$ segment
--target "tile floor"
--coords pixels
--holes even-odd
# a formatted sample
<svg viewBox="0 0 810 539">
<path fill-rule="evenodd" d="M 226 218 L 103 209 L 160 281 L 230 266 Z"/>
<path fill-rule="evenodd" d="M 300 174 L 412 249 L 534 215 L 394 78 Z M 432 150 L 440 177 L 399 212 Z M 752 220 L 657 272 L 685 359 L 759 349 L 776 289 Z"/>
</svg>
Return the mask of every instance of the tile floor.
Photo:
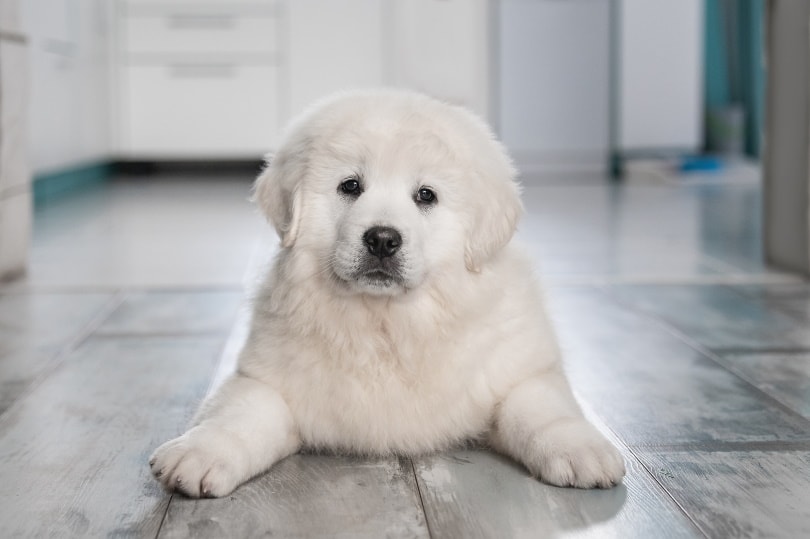
<svg viewBox="0 0 810 539">
<path fill-rule="evenodd" d="M 128 177 L 57 201 L 36 212 L 29 276 L 0 286 L 0 536 L 279 537 L 795 537 L 810 536 L 810 286 L 798 277 L 764 267 L 760 242 L 760 192 L 754 167 L 739 164 L 723 176 L 679 178 L 640 171 L 620 186 L 592 177 L 526 177 L 526 215 L 518 233 L 547 284 L 550 307 L 566 357 L 568 372 L 586 411 L 623 450 L 629 473 L 622 486 L 608 491 L 582 491 L 545 486 L 506 459 L 475 447 L 422 458 L 363 459 L 320 455 L 294 455 L 224 499 L 195 501 L 163 493 L 149 476 L 146 460 L 154 446 L 181 431 L 201 398 L 231 367 L 245 333 L 245 301 L 275 249 L 274 234 L 248 202 L 250 177 Z"/>
</svg>

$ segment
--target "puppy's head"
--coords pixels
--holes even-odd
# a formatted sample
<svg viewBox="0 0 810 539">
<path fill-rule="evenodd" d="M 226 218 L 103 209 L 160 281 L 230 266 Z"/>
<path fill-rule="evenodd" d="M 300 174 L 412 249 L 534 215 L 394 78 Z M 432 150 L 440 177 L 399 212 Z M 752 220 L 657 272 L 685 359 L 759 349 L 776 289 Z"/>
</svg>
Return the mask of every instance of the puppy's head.
<svg viewBox="0 0 810 539">
<path fill-rule="evenodd" d="M 479 271 L 512 237 L 522 209 L 514 170 L 504 150 L 483 122 L 467 111 L 415 93 L 388 91 L 345 94 L 320 102 L 292 124 L 280 148 L 256 182 L 255 197 L 281 237 L 282 246 L 314 258 L 318 275 L 325 275 L 333 286 L 342 291 L 380 295 L 398 295 L 421 285 L 432 277 L 452 275 L 454 271 Z"/>
</svg>

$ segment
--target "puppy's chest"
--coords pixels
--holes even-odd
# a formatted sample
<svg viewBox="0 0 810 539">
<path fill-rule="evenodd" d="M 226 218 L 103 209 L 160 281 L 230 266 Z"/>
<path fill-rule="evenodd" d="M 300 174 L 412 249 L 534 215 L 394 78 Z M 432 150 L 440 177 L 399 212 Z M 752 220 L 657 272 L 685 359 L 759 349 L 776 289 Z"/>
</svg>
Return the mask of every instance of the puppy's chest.
<svg viewBox="0 0 810 539">
<path fill-rule="evenodd" d="M 398 451 L 408 452 L 432 450 L 464 437 L 470 436 L 484 428 L 488 421 L 493 398 L 484 381 L 483 375 L 461 365 L 458 357 L 449 357 L 449 350 L 439 349 L 421 352 L 422 356 L 396 356 L 394 350 L 379 350 L 364 357 L 344 358 L 328 357 L 314 360 L 305 367 L 286 371 L 282 391 L 298 424 L 305 443 L 377 452 Z"/>
</svg>

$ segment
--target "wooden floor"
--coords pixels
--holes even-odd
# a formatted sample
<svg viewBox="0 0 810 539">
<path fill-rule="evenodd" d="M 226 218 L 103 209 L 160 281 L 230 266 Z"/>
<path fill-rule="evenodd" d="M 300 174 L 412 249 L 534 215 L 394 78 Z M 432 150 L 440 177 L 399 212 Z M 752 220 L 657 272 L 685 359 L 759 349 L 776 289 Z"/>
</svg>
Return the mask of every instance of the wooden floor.
<svg viewBox="0 0 810 539">
<path fill-rule="evenodd" d="M 472 447 L 422 458 L 363 459 L 322 455 L 295 455 L 223 499 L 194 501 L 163 493 L 148 472 L 147 457 L 158 444 L 181 432 L 201 398 L 231 367 L 245 333 L 246 299 L 275 247 L 274 235 L 248 203 L 248 178 L 131 177 L 54 203 L 37 212 L 29 277 L 0 287 L 0 537 L 460 537 L 810 537 L 810 286 L 796 277 L 766 269 L 761 262 L 759 190 L 755 171 L 743 167 L 725 176 L 689 183 L 673 178 L 639 177 L 618 187 L 593 177 L 526 178 L 525 200 L 528 212 L 519 232 L 547 284 L 549 304 L 564 349 L 568 371 L 581 402 L 597 424 L 621 447 L 629 468 L 623 485 L 607 491 L 584 491 L 544 486 L 506 458 Z"/>
</svg>

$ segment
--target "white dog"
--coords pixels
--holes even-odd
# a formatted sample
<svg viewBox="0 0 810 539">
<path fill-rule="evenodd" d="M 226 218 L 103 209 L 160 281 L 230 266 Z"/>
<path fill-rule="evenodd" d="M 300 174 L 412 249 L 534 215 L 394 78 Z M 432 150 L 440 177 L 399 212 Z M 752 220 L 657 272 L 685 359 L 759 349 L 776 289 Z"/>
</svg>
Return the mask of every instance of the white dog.
<svg viewBox="0 0 810 539">
<path fill-rule="evenodd" d="M 280 235 L 282 248 L 256 303 L 251 331 L 236 372 L 202 407 L 190 431 L 158 448 L 149 462 L 154 474 L 166 488 L 194 497 L 224 495 L 302 447 L 365 454 L 422 454 L 446 449 L 466 440 L 477 439 L 524 464 L 532 474 L 553 485 L 588 488 L 615 486 L 625 474 L 622 456 L 582 415 L 562 370 L 557 345 L 528 261 L 509 244 L 522 209 L 510 159 L 482 121 L 463 109 L 409 92 L 386 91 L 339 95 L 317 105 L 292 124 L 280 149 L 256 183 L 254 196 Z"/>
</svg>

